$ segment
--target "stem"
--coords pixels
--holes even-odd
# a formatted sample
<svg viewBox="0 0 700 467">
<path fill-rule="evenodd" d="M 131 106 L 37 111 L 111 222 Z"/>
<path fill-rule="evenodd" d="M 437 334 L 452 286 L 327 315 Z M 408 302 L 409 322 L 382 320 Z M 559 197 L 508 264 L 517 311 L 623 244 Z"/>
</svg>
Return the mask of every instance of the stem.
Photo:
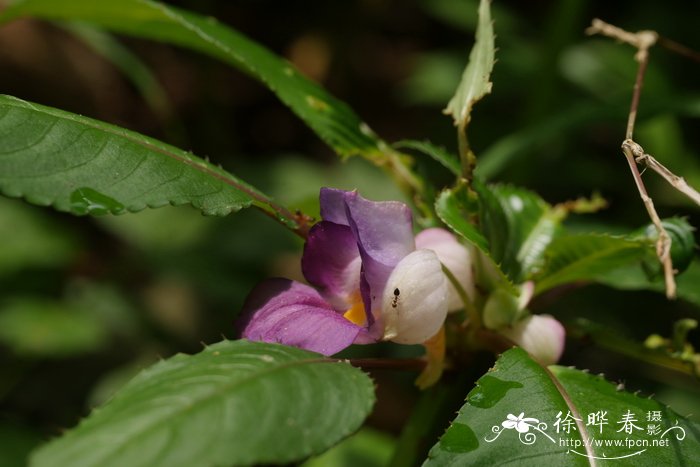
<svg viewBox="0 0 700 467">
<path fill-rule="evenodd" d="M 425 202 L 424 197 L 425 190 L 424 181 L 411 170 L 411 167 L 413 159 L 408 155 L 394 150 L 382 141 L 379 145 L 383 152 L 379 153 L 381 158 L 379 161 L 374 157 L 367 157 L 367 160 L 385 169 L 394 179 L 402 190 L 406 193 L 422 216 L 426 219 L 432 220 L 434 216 L 432 205 Z"/>
<path fill-rule="evenodd" d="M 700 63 L 700 54 L 694 50 L 684 45 L 662 36 L 658 36 L 658 41 L 659 45 L 660 45 L 668 50 L 683 56 L 689 59 Z"/>
<path fill-rule="evenodd" d="M 255 197 L 252 193 L 248 193 L 255 198 L 254 206 L 271 218 L 290 230 L 303 239 L 306 239 L 311 226 L 312 218 L 300 211 L 296 211 L 296 213 L 292 213 L 285 208 L 273 202 L 268 198 L 261 195 Z"/>
<path fill-rule="evenodd" d="M 626 131 L 626 139 L 632 140 L 636 118 L 638 112 L 639 102 L 645 74 L 648 64 L 648 53 L 647 49 L 640 49 L 640 51 L 637 55 L 639 58 L 639 65 L 634 85 Z"/>
<path fill-rule="evenodd" d="M 622 149 L 632 173 L 636 186 L 650 218 L 658 233 L 656 248 L 657 256 L 663 267 L 666 290 L 666 296 L 670 299 L 676 298 L 676 286 L 673 267 L 670 253 L 671 245 L 671 239 L 661 222 L 651 198 L 648 194 L 636 164 L 635 152 L 642 158 L 644 153 L 640 146 L 632 140 L 636 117 L 638 111 L 641 92 L 649 59 L 649 49 L 658 41 L 658 34 L 653 31 L 639 31 L 634 34 L 609 24 L 599 19 L 594 19 L 591 26 L 585 31 L 589 34 L 599 34 L 619 40 L 638 48 L 634 58 L 639 64 L 632 95 L 626 131 L 626 137 L 622 144 Z"/>
<path fill-rule="evenodd" d="M 481 323 L 481 319 L 478 311 L 466 292 L 452 272 L 442 263 L 442 270 L 450 282 L 455 288 L 464 305 L 470 323 L 475 329 L 480 327 Z"/>
<path fill-rule="evenodd" d="M 467 138 L 466 129 L 466 123 L 460 123 L 457 128 L 459 153 L 462 170 L 462 177 L 467 181 L 467 185 L 471 187 L 471 182 L 473 178 L 473 172 L 476 165 L 476 157 L 471 149 Z"/>
<path fill-rule="evenodd" d="M 654 171 L 666 180 L 671 185 L 676 189 L 688 197 L 693 201 L 700 206 L 700 193 L 692 187 L 688 185 L 684 178 L 676 175 L 650 155 L 645 153 L 640 145 L 634 142 L 635 145 L 632 149 L 635 157 L 635 161 L 639 164 L 643 164 Z"/>
<path fill-rule="evenodd" d="M 658 233 L 658 238 L 656 248 L 657 257 L 663 266 L 666 289 L 666 294 L 669 299 L 674 299 L 676 296 L 676 286 L 670 252 L 671 244 L 671 238 L 663 226 L 654 206 L 652 199 L 648 195 L 635 161 L 633 147 L 637 144 L 633 141 L 627 138 L 622 145 L 623 152 L 626 158 L 631 171 L 640 196 L 644 204 L 648 214 Z"/>
</svg>

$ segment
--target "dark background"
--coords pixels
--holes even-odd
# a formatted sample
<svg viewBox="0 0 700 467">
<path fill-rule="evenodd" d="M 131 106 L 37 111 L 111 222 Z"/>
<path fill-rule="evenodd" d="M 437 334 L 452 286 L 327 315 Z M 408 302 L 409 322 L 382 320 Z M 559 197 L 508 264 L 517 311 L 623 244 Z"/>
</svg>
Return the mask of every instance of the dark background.
<svg viewBox="0 0 700 467">
<path fill-rule="evenodd" d="M 80 218 L 0 198 L 0 435 L 0 466 L 6 440 L 26 447 L 73 424 L 141 367 L 177 352 L 196 352 L 203 344 L 234 336 L 232 322 L 247 292 L 259 279 L 273 275 L 297 277 L 301 241 L 259 213 L 249 211 L 223 218 L 206 218 L 186 207 L 166 208 L 113 218 Z M 498 46 L 493 93 L 475 107 L 469 137 L 489 179 L 531 188 L 553 204 L 599 191 L 610 203 L 606 211 L 569 220 L 571 228 L 625 233 L 649 222 L 620 149 L 636 68 L 631 47 L 583 33 L 594 16 L 630 30 L 649 29 L 699 50 L 700 2 L 564 1 L 495 1 L 492 6 Z M 402 199 L 379 170 L 358 159 L 341 164 L 330 150 L 265 88 L 238 71 L 200 55 L 164 45 L 120 36 L 119 41 L 145 64 L 159 84 L 145 93 L 88 42 L 63 27 L 36 21 L 18 21 L 0 29 L 0 92 L 121 125 L 210 158 L 290 206 L 313 210 L 319 187 L 357 188 L 370 199 Z M 292 61 L 300 70 L 349 104 L 384 140 L 428 139 L 453 151 L 457 147 L 452 119 L 441 114 L 459 80 L 473 41 L 477 2 L 469 0 L 289 2 L 243 1 L 185 1 L 172 3 L 219 19 Z M 658 48 L 653 48 L 635 137 L 645 149 L 694 186 L 700 186 L 700 88 L 700 64 Z M 668 336 L 674 319 L 699 316 L 696 307 L 649 292 L 624 292 L 589 285 L 537 309 L 564 320 L 582 316 L 613 326 L 619 334 L 641 341 L 653 332 Z M 656 396 L 685 415 L 699 415 L 697 382 L 572 340 L 563 360 Z M 390 434 L 399 432 L 418 393 L 410 384 L 413 374 L 376 373 L 380 400 L 370 424 Z M 700 211 L 650 172 L 643 177 L 662 217 L 681 215 L 700 226 Z M 437 184 L 449 184 L 449 177 L 433 163 L 418 161 Z M 391 345 L 357 352 L 396 354 Z M 54 322 L 34 310 L 55 309 Z"/>
</svg>

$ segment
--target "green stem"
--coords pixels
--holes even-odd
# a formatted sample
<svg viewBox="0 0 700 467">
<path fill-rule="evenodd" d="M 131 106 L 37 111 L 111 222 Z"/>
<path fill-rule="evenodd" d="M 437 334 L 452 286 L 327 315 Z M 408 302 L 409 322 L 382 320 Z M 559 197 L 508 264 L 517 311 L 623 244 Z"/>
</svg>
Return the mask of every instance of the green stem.
<svg viewBox="0 0 700 467">
<path fill-rule="evenodd" d="M 463 303 L 470 324 L 475 330 L 481 326 L 481 319 L 478 311 L 466 292 L 452 272 L 442 263 L 442 269 L 447 278 L 455 288 Z"/>
<path fill-rule="evenodd" d="M 467 181 L 467 185 L 470 186 L 473 178 L 473 174 L 476 164 L 476 157 L 470 147 L 467 137 L 466 126 L 466 122 L 464 123 L 460 123 L 457 129 L 458 137 L 458 142 L 460 161 L 462 169 L 462 177 Z"/>
</svg>

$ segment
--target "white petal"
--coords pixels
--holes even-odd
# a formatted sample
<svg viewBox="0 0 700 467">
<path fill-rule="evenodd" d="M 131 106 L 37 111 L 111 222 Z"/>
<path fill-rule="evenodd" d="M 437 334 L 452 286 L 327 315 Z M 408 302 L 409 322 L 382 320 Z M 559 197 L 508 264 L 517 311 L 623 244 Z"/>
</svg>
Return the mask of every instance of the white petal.
<svg viewBox="0 0 700 467">
<path fill-rule="evenodd" d="M 389 277 L 382 297 L 382 317 L 385 324 L 384 339 L 404 344 L 418 344 L 424 342 L 437 333 L 444 321 L 447 313 L 447 280 L 442 270 L 440 261 L 432 250 L 415 250 L 399 262 Z"/>
<path fill-rule="evenodd" d="M 509 338 L 528 352 L 531 356 L 544 365 L 548 365 L 556 363 L 563 353 L 565 342 L 565 331 L 563 326 L 556 319 L 549 315 L 533 315 L 516 323 L 513 327 L 507 328 L 500 331 L 503 335 Z"/>
<path fill-rule="evenodd" d="M 472 301 L 475 295 L 474 286 L 471 257 L 468 249 L 458 241 L 454 235 L 444 229 L 432 228 L 420 232 L 416 237 L 416 247 L 422 249 L 429 249 L 434 251 L 440 261 L 455 277 Z M 462 300 L 453 284 L 448 279 L 448 311 L 455 311 L 464 308 Z"/>
</svg>

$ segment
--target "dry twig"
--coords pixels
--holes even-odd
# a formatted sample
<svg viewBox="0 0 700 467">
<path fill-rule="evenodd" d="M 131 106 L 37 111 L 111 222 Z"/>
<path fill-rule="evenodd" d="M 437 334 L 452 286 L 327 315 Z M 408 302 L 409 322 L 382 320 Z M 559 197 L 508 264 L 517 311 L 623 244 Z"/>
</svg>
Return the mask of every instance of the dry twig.
<svg viewBox="0 0 700 467">
<path fill-rule="evenodd" d="M 628 163 L 638 190 L 650 218 L 658 233 L 656 252 L 660 262 L 663 266 L 667 298 L 676 298 L 676 286 L 670 252 L 671 248 L 671 239 L 668 233 L 664 228 L 644 185 L 637 164 L 642 164 L 658 173 L 675 188 L 700 205 L 700 193 L 688 185 L 683 178 L 674 174 L 651 156 L 645 153 L 642 147 L 632 139 L 645 74 L 649 60 L 649 49 L 657 43 L 675 52 L 692 59 L 700 61 L 700 54 L 682 45 L 668 39 L 660 37 L 656 32 L 647 30 L 634 33 L 629 32 L 598 19 L 594 19 L 591 26 L 585 32 L 590 35 L 599 34 L 612 38 L 631 45 L 637 49 L 635 59 L 639 64 L 634 86 L 628 119 L 625 139 L 622 144 L 622 149 Z"/>
</svg>

